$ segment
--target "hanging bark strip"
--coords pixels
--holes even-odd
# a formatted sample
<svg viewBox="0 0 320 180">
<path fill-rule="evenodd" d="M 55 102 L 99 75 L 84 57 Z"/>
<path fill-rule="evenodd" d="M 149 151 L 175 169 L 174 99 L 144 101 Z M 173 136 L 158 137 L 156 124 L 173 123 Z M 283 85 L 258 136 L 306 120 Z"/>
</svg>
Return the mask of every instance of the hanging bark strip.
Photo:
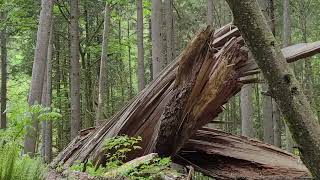
<svg viewBox="0 0 320 180">
<path fill-rule="evenodd" d="M 189 44 L 177 59 L 170 64 L 159 75 L 150 85 L 143 90 L 126 106 L 111 118 L 109 121 L 93 130 L 81 132 L 83 134 L 73 140 L 66 149 L 59 154 L 54 160 L 50 166 L 54 168 L 60 166 L 67 168 L 71 166 L 75 161 L 80 162 L 85 162 L 91 160 L 97 163 L 104 163 L 101 153 L 102 146 L 105 139 L 119 135 L 125 134 L 129 136 L 141 136 L 143 140 L 140 145 L 142 150 L 129 155 L 128 160 L 136 158 L 154 151 L 164 155 L 174 155 L 187 143 L 189 138 L 200 128 L 214 119 L 224 109 L 220 108 L 233 96 L 241 89 L 242 84 L 240 78 L 249 74 L 254 74 L 259 73 L 253 61 L 249 61 L 247 57 L 247 49 L 243 41 L 237 28 L 230 24 L 213 33 L 209 28 L 199 33 Z M 299 160 L 291 155 L 293 162 Z M 257 170 L 261 167 L 251 167 Z M 293 172 L 297 170 L 291 170 L 288 172 Z M 252 156 L 256 156 L 253 152 Z"/>
</svg>

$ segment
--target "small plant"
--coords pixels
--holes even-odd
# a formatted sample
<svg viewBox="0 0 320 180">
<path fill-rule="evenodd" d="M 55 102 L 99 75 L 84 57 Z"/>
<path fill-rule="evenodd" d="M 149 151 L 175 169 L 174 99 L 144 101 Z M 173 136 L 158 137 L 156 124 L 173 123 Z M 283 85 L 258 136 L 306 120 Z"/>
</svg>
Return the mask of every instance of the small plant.
<svg viewBox="0 0 320 180">
<path fill-rule="evenodd" d="M 103 151 L 106 152 L 105 155 L 107 160 L 106 165 L 107 169 L 112 169 L 117 167 L 123 164 L 123 162 L 126 158 L 127 153 L 131 152 L 132 150 L 141 149 L 141 147 L 137 145 L 141 142 L 142 138 L 140 137 L 129 137 L 126 135 L 124 136 L 117 136 L 106 140 L 104 143 Z"/>
<path fill-rule="evenodd" d="M 40 159 L 33 159 L 26 155 L 25 156 L 21 156 L 19 155 L 21 150 L 17 144 L 13 143 L 7 143 L 9 144 L 1 145 L 0 148 L 0 180 L 40 180 L 44 179 L 46 171 L 46 168 L 42 163 Z"/>
</svg>

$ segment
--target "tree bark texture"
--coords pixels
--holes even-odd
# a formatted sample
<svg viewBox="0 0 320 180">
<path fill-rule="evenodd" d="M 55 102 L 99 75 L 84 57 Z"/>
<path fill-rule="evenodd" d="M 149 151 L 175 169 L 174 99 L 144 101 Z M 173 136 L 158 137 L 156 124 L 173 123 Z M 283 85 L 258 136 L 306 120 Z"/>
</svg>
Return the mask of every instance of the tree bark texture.
<svg viewBox="0 0 320 180">
<path fill-rule="evenodd" d="M 104 119 L 104 113 L 106 105 L 107 89 L 107 64 L 108 56 L 107 58 L 108 46 L 108 35 L 110 23 L 110 8 L 108 4 L 106 3 L 105 7 L 104 24 L 103 36 L 102 49 L 100 65 L 99 87 L 98 94 L 98 105 L 97 110 L 96 125 L 99 125 L 101 120 Z"/>
<path fill-rule="evenodd" d="M 174 34 L 173 23 L 174 25 L 173 19 L 174 21 L 173 14 L 173 1 L 171 0 L 166 0 L 164 1 L 165 7 L 164 5 L 165 9 L 166 13 L 165 12 L 166 30 L 166 47 L 167 63 L 169 63 L 174 60 Z"/>
<path fill-rule="evenodd" d="M 71 57 L 70 61 L 71 67 L 70 77 L 71 83 L 71 137 L 72 139 L 76 137 L 81 127 L 80 96 L 80 49 L 79 44 L 80 46 L 79 33 L 79 0 L 74 0 L 70 1 L 70 49 Z"/>
<path fill-rule="evenodd" d="M 137 68 L 138 86 L 138 90 L 139 92 L 143 90 L 145 87 L 145 80 L 144 61 L 144 48 L 143 27 L 143 9 L 142 0 L 138 0 L 136 1 L 137 5 L 137 48 L 138 52 L 137 63 Z"/>
<path fill-rule="evenodd" d="M 207 0 L 207 25 L 213 26 L 214 22 L 213 13 L 213 8 L 214 10 L 213 5 L 213 0 Z"/>
<path fill-rule="evenodd" d="M 152 39 L 152 68 L 153 78 L 156 78 L 164 67 L 165 67 L 165 60 L 163 56 L 163 44 L 162 39 L 163 35 L 161 34 L 162 20 L 162 15 L 161 10 L 162 4 L 162 0 L 152 0 L 151 20 L 151 25 L 152 35 L 151 33 Z"/>
<path fill-rule="evenodd" d="M 49 40 L 48 50 L 46 68 L 46 73 L 43 87 L 42 98 L 42 105 L 48 108 L 51 108 L 52 98 L 52 71 L 53 51 L 53 30 L 51 25 L 51 30 Z M 52 122 L 53 121 L 49 120 L 43 122 L 43 144 L 44 144 L 43 148 L 44 152 L 44 159 L 46 163 L 50 163 L 52 159 Z"/>
<path fill-rule="evenodd" d="M 244 136 L 250 137 L 254 137 L 255 136 L 254 127 L 254 118 L 253 99 L 253 85 L 251 84 L 247 84 L 242 87 L 240 97 L 241 118 L 241 134 Z"/>
<path fill-rule="evenodd" d="M 275 99 L 287 121 L 291 132 L 297 144 L 300 151 L 302 160 L 311 172 L 315 178 L 320 179 L 320 154 L 318 153 L 320 150 L 320 127 L 308 101 L 294 75 L 292 70 L 286 62 L 284 57 L 272 33 L 268 27 L 266 20 L 259 9 L 259 7 L 255 0 L 244 0 L 240 1 L 234 0 L 227 0 L 228 3 L 234 14 L 234 21 L 241 32 L 243 37 L 248 45 L 270 87 L 270 92 Z"/>
<path fill-rule="evenodd" d="M 32 72 L 32 77 L 31 82 L 28 102 L 30 106 L 41 103 L 42 92 L 43 88 L 43 83 L 46 66 L 47 53 L 48 49 L 49 40 L 49 36 L 51 28 L 52 15 L 53 1 L 51 0 L 42 0 L 39 21 L 36 46 L 35 50 L 35 54 Z M 26 133 L 24 143 L 24 153 L 29 153 L 32 157 L 35 153 L 38 125 L 38 120 L 34 118 L 32 120 L 32 126 L 28 125 L 26 128 Z"/>
</svg>

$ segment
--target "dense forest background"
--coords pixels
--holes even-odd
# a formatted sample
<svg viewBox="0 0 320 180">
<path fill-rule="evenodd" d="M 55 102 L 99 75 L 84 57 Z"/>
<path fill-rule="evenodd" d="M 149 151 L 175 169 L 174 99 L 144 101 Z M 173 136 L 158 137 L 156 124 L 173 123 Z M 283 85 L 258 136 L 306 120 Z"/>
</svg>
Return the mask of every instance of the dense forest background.
<svg viewBox="0 0 320 180">
<path fill-rule="evenodd" d="M 47 64 L 44 81 L 47 86 L 43 88 L 42 105 L 50 108 L 31 106 L 28 100 L 33 71 L 32 67 L 37 51 L 41 44 L 37 46 L 37 34 L 41 4 L 40 0 L 2 0 L 0 6 L 1 30 L 0 34 L 1 46 L 1 118 L 0 142 L 14 141 L 21 146 L 30 146 L 24 151 L 47 156 L 47 163 L 67 146 L 79 129 L 85 129 L 102 123 L 101 118 L 105 121 L 117 112 L 146 86 L 159 72 L 164 67 L 174 60 L 199 29 L 211 25 L 216 29 L 233 21 L 232 14 L 225 0 L 166 0 L 162 1 L 152 0 L 111 0 L 106 2 L 101 0 L 80 0 L 78 6 L 66 0 L 54 0 L 52 19 L 52 29 L 48 36 L 48 43 L 52 53 L 46 54 Z M 275 102 L 268 94 L 267 88 L 261 75 L 255 75 L 260 81 L 254 84 L 246 85 L 241 92 L 224 107 L 225 111 L 208 126 L 218 128 L 233 134 L 250 136 L 298 154 L 289 132 Z M 318 0 L 261 0 L 260 5 L 279 43 L 284 47 L 292 44 L 316 41 L 320 39 L 320 4 Z M 306 94 L 312 105 L 314 111 L 320 120 L 320 85 L 320 55 L 311 58 L 293 63 L 292 67 Z M 35 133 L 32 140 L 28 142 L 28 135 L 31 131 Z M 34 124 L 35 114 L 40 121 Z M 157 47 L 153 46 L 153 41 L 157 42 Z M 33 124 L 34 129 L 27 128 Z M 152 15 L 152 10 L 158 13 Z M 78 33 L 79 39 L 74 37 Z"/>
</svg>

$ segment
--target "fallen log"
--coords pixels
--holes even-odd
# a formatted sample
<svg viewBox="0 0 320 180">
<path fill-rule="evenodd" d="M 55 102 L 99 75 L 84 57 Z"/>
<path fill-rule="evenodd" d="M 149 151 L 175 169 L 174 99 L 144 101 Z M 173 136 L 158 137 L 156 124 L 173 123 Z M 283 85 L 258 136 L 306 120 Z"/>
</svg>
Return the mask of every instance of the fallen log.
<svg viewBox="0 0 320 180">
<path fill-rule="evenodd" d="M 229 24 L 214 33 L 208 28 L 197 35 L 189 44 L 179 57 L 161 72 L 159 76 L 146 88 L 142 91 L 128 104 L 107 122 L 94 130 L 82 132 L 81 136 L 73 139 L 69 146 L 58 155 L 51 164 L 52 169 L 58 167 L 68 168 L 75 162 L 86 162 L 90 160 L 99 164 L 103 164 L 102 158 L 102 146 L 105 139 L 119 135 L 125 134 L 129 136 L 141 136 L 143 140 L 140 145 L 142 150 L 129 155 L 127 160 L 130 160 L 156 151 L 162 155 L 176 155 L 185 145 L 193 134 L 200 128 L 216 117 L 223 111 L 222 106 L 233 96 L 240 91 L 242 84 L 240 79 L 249 74 L 259 73 L 254 62 L 248 60 L 247 55 L 248 51 L 238 30 L 235 26 Z M 302 169 L 289 169 L 288 172 L 294 174 Z M 286 158 L 292 158 L 292 161 L 299 161 L 293 156 L 289 154 Z M 294 57 L 294 53 L 298 51 L 291 52 L 290 57 Z M 261 166 L 252 167 L 255 171 Z M 299 51 L 301 58 L 303 52 Z M 273 168 L 286 168 L 281 166 Z M 306 51 L 310 56 L 310 51 Z"/>
<path fill-rule="evenodd" d="M 202 128 L 193 135 L 183 147 L 175 158 L 176 162 L 186 165 L 192 165 L 197 170 L 209 176 L 220 179 L 233 179 L 236 177 L 240 179 L 301 179 L 310 177 L 309 173 L 307 169 L 298 158 L 287 152 L 281 149 L 271 145 L 263 143 L 259 141 L 242 136 L 236 136 L 217 130 L 206 128 Z"/>
</svg>

